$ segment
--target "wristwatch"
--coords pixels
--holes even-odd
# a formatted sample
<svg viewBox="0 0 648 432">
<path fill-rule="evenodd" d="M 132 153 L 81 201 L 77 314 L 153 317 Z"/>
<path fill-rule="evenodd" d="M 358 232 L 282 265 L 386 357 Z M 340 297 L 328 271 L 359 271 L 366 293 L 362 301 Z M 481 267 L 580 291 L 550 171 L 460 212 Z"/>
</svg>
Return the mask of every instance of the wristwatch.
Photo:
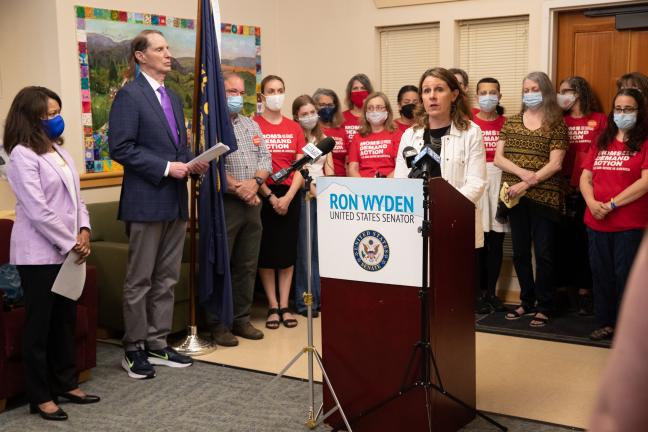
<svg viewBox="0 0 648 432">
<path fill-rule="evenodd" d="M 259 186 L 261 186 L 264 182 L 264 181 L 261 177 L 257 176 L 255 176 L 254 179 Z"/>
</svg>

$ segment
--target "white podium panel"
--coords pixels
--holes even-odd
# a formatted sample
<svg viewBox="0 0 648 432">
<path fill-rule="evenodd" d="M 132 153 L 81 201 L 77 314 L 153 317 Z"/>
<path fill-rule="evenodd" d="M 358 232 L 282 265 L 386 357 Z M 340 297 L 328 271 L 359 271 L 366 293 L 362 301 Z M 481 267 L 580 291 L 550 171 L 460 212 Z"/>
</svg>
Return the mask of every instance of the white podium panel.
<svg viewBox="0 0 648 432">
<path fill-rule="evenodd" d="M 418 179 L 398 179 L 322 177 L 317 179 L 318 244 L 320 276 L 330 278 L 420 287 L 422 270 L 422 237 L 419 231 L 423 217 L 423 182 Z"/>
</svg>

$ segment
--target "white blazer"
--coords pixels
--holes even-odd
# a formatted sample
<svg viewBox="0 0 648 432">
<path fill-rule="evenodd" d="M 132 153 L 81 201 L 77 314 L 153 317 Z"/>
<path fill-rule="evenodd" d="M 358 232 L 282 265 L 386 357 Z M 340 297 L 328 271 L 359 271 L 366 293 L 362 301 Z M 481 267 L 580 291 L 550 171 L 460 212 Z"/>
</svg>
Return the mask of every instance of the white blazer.
<svg viewBox="0 0 648 432">
<path fill-rule="evenodd" d="M 485 190 L 487 183 L 485 151 L 482 139 L 481 128 L 471 121 L 468 130 L 462 132 L 452 123 L 449 133 L 442 138 L 442 144 L 440 156 L 441 160 L 440 168 L 442 177 L 475 205 L 475 248 L 483 247 L 482 209 L 479 201 Z M 424 145 L 423 138 L 424 129 L 411 127 L 403 133 L 399 147 L 394 175 L 395 178 L 407 178 L 410 171 L 402 155 L 404 147 L 410 146 L 420 151 Z"/>
</svg>

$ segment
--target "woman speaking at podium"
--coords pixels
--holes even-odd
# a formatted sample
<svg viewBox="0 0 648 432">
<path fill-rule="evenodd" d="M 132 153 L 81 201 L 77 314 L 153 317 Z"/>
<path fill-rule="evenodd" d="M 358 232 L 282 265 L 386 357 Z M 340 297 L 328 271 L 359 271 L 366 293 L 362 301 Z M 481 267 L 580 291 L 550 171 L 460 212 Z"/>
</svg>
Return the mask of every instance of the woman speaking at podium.
<svg viewBox="0 0 648 432">
<path fill-rule="evenodd" d="M 483 233 L 480 200 L 487 184 L 485 154 L 481 131 L 477 125 L 472 122 L 467 96 L 460 86 L 455 76 L 443 68 L 438 67 L 427 70 L 420 79 L 419 88 L 420 103 L 415 110 L 415 124 L 403 133 L 397 155 L 394 178 L 407 178 L 410 172 L 403 155 L 403 150 L 408 147 L 413 147 L 418 153 L 426 144 L 439 156 L 441 176 L 462 194 L 475 204 L 475 248 L 483 247 Z"/>
</svg>

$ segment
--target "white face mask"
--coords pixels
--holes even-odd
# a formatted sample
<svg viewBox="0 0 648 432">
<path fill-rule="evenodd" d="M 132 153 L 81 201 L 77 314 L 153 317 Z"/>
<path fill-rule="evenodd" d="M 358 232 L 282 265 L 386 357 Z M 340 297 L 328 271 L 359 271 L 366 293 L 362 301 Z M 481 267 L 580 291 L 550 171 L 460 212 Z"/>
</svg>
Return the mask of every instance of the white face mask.
<svg viewBox="0 0 648 432">
<path fill-rule="evenodd" d="M 572 93 L 569 93 L 565 94 L 557 94 L 557 101 L 559 106 L 564 110 L 569 110 L 575 102 L 576 101 L 576 97 L 577 96 Z"/>
<path fill-rule="evenodd" d="M 276 95 L 265 96 L 265 104 L 267 108 L 273 111 L 280 111 L 283 105 L 285 98 L 285 94 L 274 94 Z"/>
<path fill-rule="evenodd" d="M 319 118 L 320 117 L 316 114 L 312 114 L 314 115 L 303 116 L 298 118 L 299 122 L 303 128 L 310 131 L 311 130 L 317 125 Z"/>
<path fill-rule="evenodd" d="M 374 126 L 379 126 L 383 124 L 386 120 L 388 115 L 388 111 L 384 111 L 380 112 L 367 112 L 366 116 L 369 123 Z"/>
</svg>

